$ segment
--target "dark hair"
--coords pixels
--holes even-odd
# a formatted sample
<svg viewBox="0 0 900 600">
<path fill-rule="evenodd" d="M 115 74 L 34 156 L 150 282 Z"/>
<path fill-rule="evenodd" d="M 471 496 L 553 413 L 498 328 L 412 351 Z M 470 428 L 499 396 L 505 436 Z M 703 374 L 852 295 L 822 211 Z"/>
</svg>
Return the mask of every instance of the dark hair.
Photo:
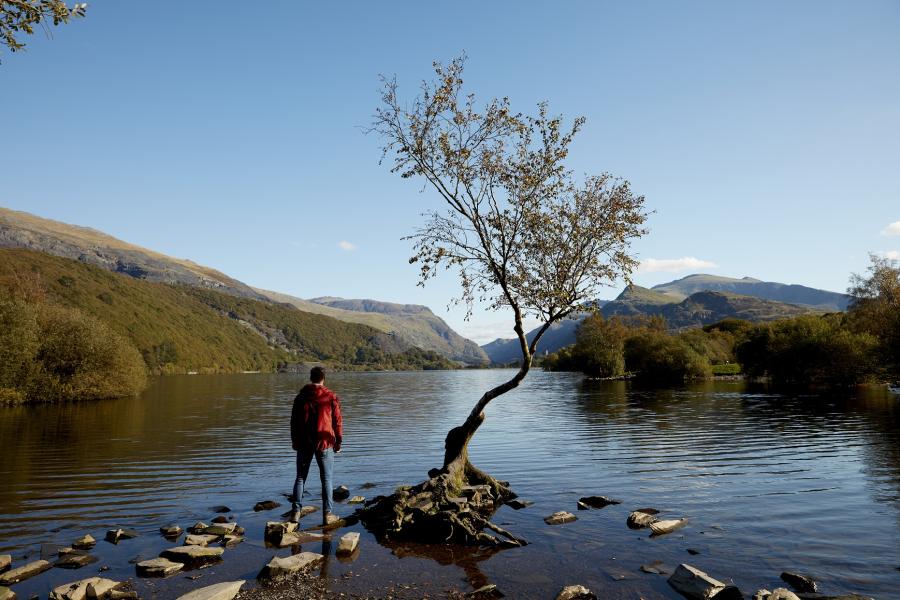
<svg viewBox="0 0 900 600">
<path fill-rule="evenodd" d="M 325 377 L 325 372 L 322 367 L 316 366 L 311 369 L 310 374 L 310 380 L 314 383 L 320 383 L 324 381 Z"/>
</svg>

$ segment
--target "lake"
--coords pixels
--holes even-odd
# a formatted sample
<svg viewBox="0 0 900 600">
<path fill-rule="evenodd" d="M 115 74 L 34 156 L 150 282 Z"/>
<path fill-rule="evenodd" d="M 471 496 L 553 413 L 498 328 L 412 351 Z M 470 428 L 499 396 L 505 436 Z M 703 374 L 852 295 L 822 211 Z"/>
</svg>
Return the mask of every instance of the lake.
<svg viewBox="0 0 900 600">
<path fill-rule="evenodd" d="M 354 563 L 335 560 L 334 544 L 323 549 L 332 554 L 322 572 L 334 589 L 355 593 L 381 589 L 388 580 L 434 595 L 449 589 L 468 591 L 492 581 L 510 598 L 552 598 L 564 584 L 584 584 L 603 598 L 680 598 L 660 575 L 642 573 L 639 566 L 659 560 L 670 568 L 685 561 L 724 581 L 733 580 L 747 596 L 762 588 L 782 587 L 779 574 L 788 569 L 816 577 L 824 594 L 856 592 L 884 599 L 900 595 L 900 401 L 879 388 L 847 396 L 780 395 L 739 382 L 711 382 L 674 390 L 639 389 L 627 382 L 594 382 L 573 374 L 533 372 L 519 389 L 494 401 L 469 450 L 473 463 L 502 480 L 534 505 L 518 511 L 503 506 L 493 520 L 531 542 L 526 547 L 491 553 L 414 546 L 382 547 L 358 524 L 348 529 L 363 532 L 360 556 Z M 282 495 L 290 491 L 294 470 L 288 423 L 293 396 L 305 380 L 297 375 L 258 375 L 158 377 L 141 397 L 103 402 L 0 409 L 0 554 L 12 553 L 15 561 L 40 558 L 42 544 L 68 544 L 87 532 L 97 538 L 100 562 L 77 571 L 55 569 L 13 587 L 20 597 L 45 596 L 50 587 L 96 574 L 98 566 L 110 566 L 105 575 L 118 580 L 133 578 L 142 597 L 169 598 L 196 587 L 234 578 L 251 579 L 272 556 L 290 552 L 264 548 L 263 525 L 290 507 Z M 477 370 L 450 372 L 382 373 L 336 373 L 326 383 L 341 396 L 345 417 L 345 451 L 337 457 L 335 482 L 369 498 L 424 479 L 429 468 L 440 466 L 446 429 L 460 423 L 482 392 L 512 375 L 512 370 Z M 165 580 L 138 580 L 130 560 L 151 558 L 170 545 L 157 532 L 161 525 L 209 522 L 214 505 L 227 505 L 247 532 L 247 541 L 226 554 L 220 565 Z M 664 518 L 689 517 L 688 527 L 660 538 L 625 526 L 629 511 L 642 507 L 658 508 Z M 576 511 L 579 496 L 606 494 L 623 502 L 600 510 Z M 107 528 L 136 528 L 142 536 L 114 545 L 101 541 Z M 576 513 L 578 522 L 548 526 L 542 518 L 560 509 Z M 284 504 L 277 510 L 253 513 L 252 505 L 268 498 Z M 318 478 L 314 475 L 309 503 L 319 504 Z M 350 514 L 352 506 L 337 504 L 337 514 Z M 322 552 L 321 542 L 302 549 Z"/>
</svg>

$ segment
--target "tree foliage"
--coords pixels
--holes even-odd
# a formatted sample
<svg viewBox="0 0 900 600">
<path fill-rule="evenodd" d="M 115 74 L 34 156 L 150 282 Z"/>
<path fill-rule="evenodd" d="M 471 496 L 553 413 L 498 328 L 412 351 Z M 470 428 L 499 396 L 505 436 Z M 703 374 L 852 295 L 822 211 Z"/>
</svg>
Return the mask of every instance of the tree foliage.
<svg viewBox="0 0 900 600">
<path fill-rule="evenodd" d="M 852 274 L 848 292 L 853 298 L 849 311 L 850 323 L 855 331 L 868 333 L 879 338 L 879 352 L 886 364 L 884 366 L 888 376 L 900 380 L 900 265 L 897 261 L 871 254 L 868 275 Z"/>
<path fill-rule="evenodd" d="M 12 52 L 20 51 L 26 46 L 21 40 L 22 34 L 31 35 L 35 32 L 36 27 L 45 27 L 49 24 L 56 26 L 64 23 L 68 23 L 70 19 L 84 16 L 87 8 L 87 3 L 76 3 L 70 6 L 64 0 L 0 0 L 0 42 Z"/>
</svg>

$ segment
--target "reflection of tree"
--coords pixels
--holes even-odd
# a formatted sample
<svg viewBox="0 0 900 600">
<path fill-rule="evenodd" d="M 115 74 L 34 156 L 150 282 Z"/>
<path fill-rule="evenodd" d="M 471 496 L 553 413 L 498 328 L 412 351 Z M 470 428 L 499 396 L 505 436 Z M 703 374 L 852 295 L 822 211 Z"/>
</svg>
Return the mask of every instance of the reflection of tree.
<svg viewBox="0 0 900 600">
<path fill-rule="evenodd" d="M 475 589 L 485 586 L 490 582 L 487 576 L 481 571 L 480 564 L 501 551 L 497 547 L 489 548 L 470 547 L 450 544 L 446 545 L 390 542 L 382 542 L 398 558 L 414 557 L 433 560 L 442 566 L 455 566 L 462 569 L 469 584 Z"/>
</svg>

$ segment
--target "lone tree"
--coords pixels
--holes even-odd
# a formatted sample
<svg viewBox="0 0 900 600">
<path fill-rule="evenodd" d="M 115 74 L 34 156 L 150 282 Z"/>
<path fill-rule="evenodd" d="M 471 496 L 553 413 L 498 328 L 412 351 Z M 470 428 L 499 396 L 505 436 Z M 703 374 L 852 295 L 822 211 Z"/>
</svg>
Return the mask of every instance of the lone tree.
<svg viewBox="0 0 900 600">
<path fill-rule="evenodd" d="M 87 8 L 87 3 L 76 3 L 70 6 L 64 0 L 0 0 L 0 44 L 5 45 L 10 51 L 15 52 L 23 49 L 25 44 L 19 40 L 22 34 L 32 35 L 36 26 L 46 26 L 50 23 L 55 26 L 68 22 L 71 18 L 84 16 Z"/>
<path fill-rule="evenodd" d="M 561 117 L 548 115 L 547 103 L 540 103 L 534 116 L 512 112 L 508 98 L 494 99 L 477 109 L 474 95 L 462 92 L 464 56 L 446 65 L 434 62 L 435 80 L 422 83 L 420 94 L 408 107 L 399 100 L 397 79 L 383 78 L 382 102 L 370 131 L 382 136 L 384 157 L 403 178 L 423 178 L 445 203 L 444 209 L 426 212 L 426 223 L 411 236 L 415 253 L 409 261 L 420 266 L 420 286 L 444 269 L 458 272 L 462 293 L 454 301 L 466 303 L 469 316 L 476 302 L 486 302 L 491 309 L 511 311 L 521 353 L 520 367 L 511 379 L 483 394 L 462 424 L 448 431 L 443 467 L 429 471 L 430 480 L 377 502 L 362 517 L 388 538 L 453 541 L 490 545 L 524 543 L 471 510 L 460 510 L 464 494 L 470 507 L 491 511 L 515 496 L 509 487 L 473 466 L 468 459 L 468 444 L 485 418 L 484 411 L 489 402 L 517 387 L 529 372 L 541 338 L 552 324 L 585 307 L 596 297 L 600 287 L 621 278 L 628 280 L 637 262 L 629 253 L 630 241 L 645 233 L 644 197 L 633 195 L 629 183 L 605 173 L 577 180 L 565 164 L 571 142 L 585 121 L 581 117 L 565 128 Z M 526 316 L 538 317 L 542 324 L 529 341 L 523 325 Z M 483 532 L 485 526 L 510 538 L 504 542 Z"/>
</svg>

